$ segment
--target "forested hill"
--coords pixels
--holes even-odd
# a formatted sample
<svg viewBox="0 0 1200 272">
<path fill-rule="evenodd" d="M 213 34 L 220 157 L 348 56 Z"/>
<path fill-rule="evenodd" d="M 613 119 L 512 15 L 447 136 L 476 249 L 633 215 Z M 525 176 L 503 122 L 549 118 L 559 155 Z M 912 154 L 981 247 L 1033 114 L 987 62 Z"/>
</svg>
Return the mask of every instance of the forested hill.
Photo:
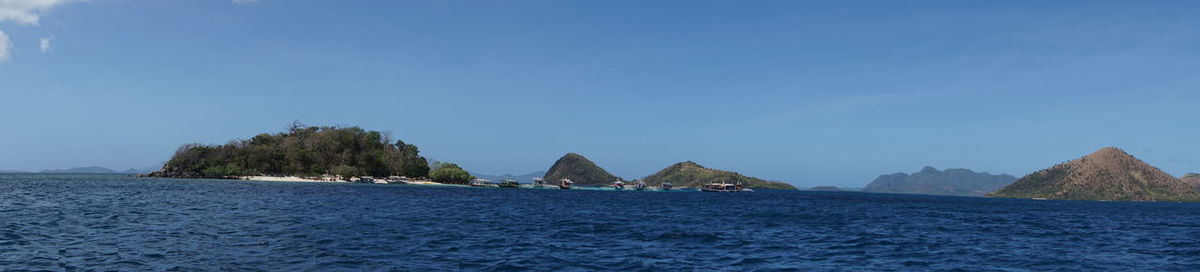
<svg viewBox="0 0 1200 272">
<path fill-rule="evenodd" d="M 256 175 L 297 176 L 316 176 L 328 174 L 340 176 L 353 176 L 366 175 L 382 177 L 393 176 L 426 177 L 430 171 L 427 160 L 420 156 L 417 146 L 394 140 L 379 131 L 367 131 L 357 127 L 305 126 L 296 124 L 285 132 L 273 134 L 260 134 L 247 140 L 233 141 L 223 145 L 188 144 L 180 147 L 162 169 L 147 175 L 155 177 L 214 178 Z"/>
</svg>

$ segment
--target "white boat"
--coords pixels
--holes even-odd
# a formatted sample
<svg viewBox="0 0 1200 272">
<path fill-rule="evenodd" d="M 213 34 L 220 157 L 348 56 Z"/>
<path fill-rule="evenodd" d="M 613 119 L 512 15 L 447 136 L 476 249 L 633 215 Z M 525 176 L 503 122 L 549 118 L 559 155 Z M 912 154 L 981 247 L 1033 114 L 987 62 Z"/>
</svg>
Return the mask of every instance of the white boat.
<svg viewBox="0 0 1200 272">
<path fill-rule="evenodd" d="M 702 192 L 753 192 L 753 190 L 748 188 L 742 188 L 741 184 L 719 183 L 711 183 L 703 186 L 701 189 Z"/>
</svg>

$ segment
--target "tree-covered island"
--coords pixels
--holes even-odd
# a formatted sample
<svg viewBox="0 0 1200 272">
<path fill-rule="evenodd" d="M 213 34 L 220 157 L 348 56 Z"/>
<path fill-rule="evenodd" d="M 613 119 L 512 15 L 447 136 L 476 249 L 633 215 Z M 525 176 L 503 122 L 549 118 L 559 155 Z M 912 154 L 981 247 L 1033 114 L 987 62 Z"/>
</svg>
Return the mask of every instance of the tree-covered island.
<svg viewBox="0 0 1200 272">
<path fill-rule="evenodd" d="M 412 178 L 429 178 L 431 170 L 428 160 L 420 156 L 418 147 L 392 138 L 386 133 L 365 130 L 358 127 L 310 126 L 294 123 L 287 131 L 274 134 L 260 134 L 246 140 L 235 140 L 223 145 L 186 144 L 179 148 L 161 170 L 146 175 L 152 177 L 194 178 L 236 178 L 246 176 L 293 176 L 310 178 L 335 176 L 344 179 L 360 176 L 386 177 L 393 176 L 406 176 Z M 452 169 L 441 169 L 439 182 L 466 182 L 465 177 L 457 174 L 455 169 L 467 173 L 456 166 Z"/>
</svg>

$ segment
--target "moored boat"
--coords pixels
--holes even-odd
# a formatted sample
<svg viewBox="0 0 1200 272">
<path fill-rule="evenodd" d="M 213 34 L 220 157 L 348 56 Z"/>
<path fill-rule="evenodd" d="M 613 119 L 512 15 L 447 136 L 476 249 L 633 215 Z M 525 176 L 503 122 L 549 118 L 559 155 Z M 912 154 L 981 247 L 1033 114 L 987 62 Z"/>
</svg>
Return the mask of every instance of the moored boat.
<svg viewBox="0 0 1200 272">
<path fill-rule="evenodd" d="M 500 182 L 498 186 L 504 188 L 517 188 L 520 186 L 517 180 L 507 179 L 505 179 Z"/>
<path fill-rule="evenodd" d="M 616 180 L 618 181 L 613 182 L 610 186 L 616 190 L 623 190 L 625 186 L 624 187 L 624 182 L 620 180 Z"/>
<path fill-rule="evenodd" d="M 565 178 L 559 180 L 559 185 L 558 185 L 560 189 L 571 189 L 574 182 L 569 179 Z"/>
<path fill-rule="evenodd" d="M 748 188 L 743 188 L 741 184 L 719 183 L 709 183 L 700 188 L 702 192 L 753 192 L 753 190 Z"/>
<path fill-rule="evenodd" d="M 673 186 L 674 185 L 670 182 L 663 182 L 661 186 L 660 186 L 662 190 L 667 191 L 671 190 Z"/>
<path fill-rule="evenodd" d="M 644 181 L 640 180 L 636 180 L 634 186 L 635 186 L 634 189 L 638 191 L 643 191 L 648 189 L 648 187 L 646 183 Z"/>
</svg>

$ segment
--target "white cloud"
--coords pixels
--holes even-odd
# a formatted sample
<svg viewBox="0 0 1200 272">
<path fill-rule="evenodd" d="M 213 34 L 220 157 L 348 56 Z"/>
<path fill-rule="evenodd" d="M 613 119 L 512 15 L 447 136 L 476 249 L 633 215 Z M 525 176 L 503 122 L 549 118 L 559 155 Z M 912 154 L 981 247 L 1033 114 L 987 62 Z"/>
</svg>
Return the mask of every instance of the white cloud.
<svg viewBox="0 0 1200 272">
<path fill-rule="evenodd" d="M 235 4 L 248 4 L 257 2 L 260 0 L 232 0 L 232 3 Z"/>
<path fill-rule="evenodd" d="M 10 54 L 11 43 L 7 35 L 0 29 L 0 63 L 6 62 L 10 59 L 11 53 Z"/>
<path fill-rule="evenodd" d="M 0 24 L 10 22 L 20 25 L 39 25 L 41 15 L 53 7 L 69 2 L 82 1 L 87 0 L 0 0 Z M 0 31 L 0 63 L 5 62 L 11 59 L 11 53 L 12 43 L 7 35 Z M 42 38 L 40 42 L 40 47 L 43 52 L 48 52 L 50 46 L 48 38 Z"/>
<path fill-rule="evenodd" d="M 39 25 L 40 15 L 54 6 L 68 2 L 73 0 L 0 0 L 0 23 L 5 22 L 14 22 L 18 24 L 31 25 Z"/>
<path fill-rule="evenodd" d="M 51 48 L 51 44 L 50 43 L 52 38 L 48 38 L 44 37 L 40 38 L 39 45 L 40 50 L 44 53 L 48 53 L 49 52 Z"/>
</svg>

